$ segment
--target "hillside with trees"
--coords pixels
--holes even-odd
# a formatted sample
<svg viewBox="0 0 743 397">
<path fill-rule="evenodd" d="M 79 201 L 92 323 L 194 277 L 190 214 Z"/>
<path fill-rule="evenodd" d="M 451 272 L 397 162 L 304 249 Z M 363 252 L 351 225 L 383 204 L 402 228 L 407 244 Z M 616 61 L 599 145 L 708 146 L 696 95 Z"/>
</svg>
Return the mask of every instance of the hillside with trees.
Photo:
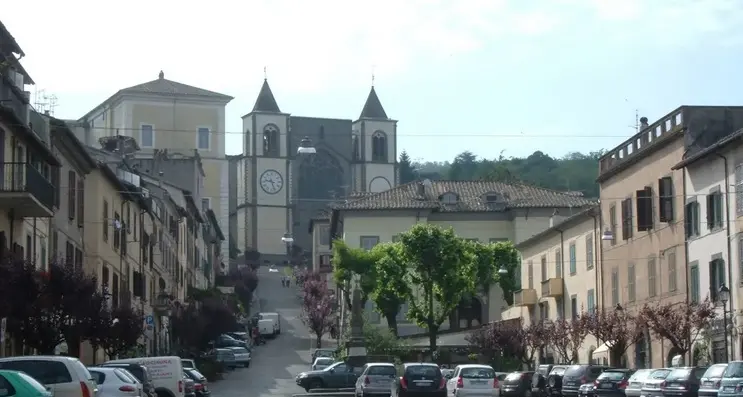
<svg viewBox="0 0 743 397">
<path fill-rule="evenodd" d="M 437 180 L 490 180 L 506 182 L 519 182 L 556 190 L 581 192 L 587 197 L 598 197 L 598 186 L 595 181 L 598 174 L 598 159 L 603 155 L 603 151 L 592 152 L 585 154 L 577 152 L 570 153 L 561 158 L 554 158 L 538 150 L 525 158 L 499 156 L 493 159 L 480 159 L 468 150 L 456 156 L 452 162 L 417 162 L 412 160 L 404 150 L 399 159 L 401 183 L 406 183 L 419 178 Z"/>
</svg>

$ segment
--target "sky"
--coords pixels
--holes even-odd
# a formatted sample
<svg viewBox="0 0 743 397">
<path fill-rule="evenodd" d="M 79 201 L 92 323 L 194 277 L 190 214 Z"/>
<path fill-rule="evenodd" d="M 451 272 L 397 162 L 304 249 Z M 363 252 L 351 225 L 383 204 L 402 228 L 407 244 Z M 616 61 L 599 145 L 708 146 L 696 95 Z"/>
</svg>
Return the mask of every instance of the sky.
<svg viewBox="0 0 743 397">
<path fill-rule="evenodd" d="M 635 133 L 636 115 L 648 117 L 651 123 L 681 105 L 743 105 L 743 4 L 738 0 L 319 0 L 253 0 L 246 2 L 219 0 L 195 3 L 170 0 L 133 0 L 109 6 L 94 0 L 27 0 L 23 8 L 34 12 L 3 13 L 2 20 L 27 54 L 22 62 L 37 84 L 34 89 L 57 96 L 56 117 L 77 119 L 121 88 L 153 80 L 162 69 L 166 78 L 234 96 L 226 111 L 227 153 L 236 154 L 240 147 L 241 117 L 251 110 L 265 74 L 282 111 L 301 116 L 357 119 L 372 82 L 389 117 L 398 120 L 398 150 L 406 150 L 413 159 L 432 161 L 450 160 L 465 149 L 485 158 L 527 156 L 538 149 L 553 156 L 613 148 Z"/>
</svg>

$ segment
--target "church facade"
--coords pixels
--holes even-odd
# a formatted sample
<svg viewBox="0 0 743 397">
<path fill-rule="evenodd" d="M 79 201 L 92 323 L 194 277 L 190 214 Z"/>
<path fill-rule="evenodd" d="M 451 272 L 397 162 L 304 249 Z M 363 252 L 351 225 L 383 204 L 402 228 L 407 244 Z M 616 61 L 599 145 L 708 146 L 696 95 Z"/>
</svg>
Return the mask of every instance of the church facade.
<svg viewBox="0 0 743 397">
<path fill-rule="evenodd" d="M 276 263 L 292 258 L 296 261 L 302 257 L 309 258 L 311 253 L 311 236 L 308 232 L 311 218 L 327 207 L 329 203 L 347 196 L 352 192 L 380 192 L 398 185 L 397 158 L 397 121 L 388 117 L 373 86 L 370 91 L 359 117 L 355 120 L 296 116 L 281 111 L 268 83 L 265 79 L 253 109 L 243 117 L 243 155 L 233 159 L 230 186 L 230 234 L 238 237 L 230 242 L 233 246 L 230 253 L 234 260 L 236 252 L 259 251 L 261 260 Z M 316 154 L 296 154 L 305 136 L 316 150 Z M 281 239 L 286 234 L 292 235 L 293 243 L 289 246 Z"/>
</svg>

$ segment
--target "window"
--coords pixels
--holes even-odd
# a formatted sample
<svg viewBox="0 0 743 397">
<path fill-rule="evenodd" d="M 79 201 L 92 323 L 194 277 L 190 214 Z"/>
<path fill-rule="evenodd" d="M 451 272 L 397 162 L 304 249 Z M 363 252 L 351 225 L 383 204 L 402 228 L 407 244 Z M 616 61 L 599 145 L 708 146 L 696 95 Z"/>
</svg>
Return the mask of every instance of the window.
<svg viewBox="0 0 743 397">
<path fill-rule="evenodd" d="M 555 255 L 555 261 L 556 277 L 561 278 L 562 278 L 562 261 L 561 250 L 557 248 Z"/>
<path fill-rule="evenodd" d="M 319 227 L 319 244 L 324 245 L 330 245 L 330 226 L 328 225 L 323 225 Z"/>
<path fill-rule="evenodd" d="M 122 233 L 120 231 L 121 225 L 121 221 L 120 216 L 118 212 L 115 212 L 114 215 L 114 240 L 113 238 L 114 249 L 118 249 L 120 246 Z"/>
<path fill-rule="evenodd" d="M 576 249 L 576 245 L 574 242 L 569 245 L 570 273 L 571 276 L 576 274 L 577 270 L 577 260 Z"/>
<path fill-rule="evenodd" d="M 593 289 L 589 289 L 587 293 L 587 298 L 586 302 L 587 310 L 588 313 L 593 313 L 595 310 L 595 290 Z"/>
<path fill-rule="evenodd" d="M 648 260 L 648 297 L 655 297 L 657 294 L 657 274 L 656 261 L 655 257 L 650 257 Z"/>
<path fill-rule="evenodd" d="M 30 262 L 34 261 L 33 254 L 33 238 L 31 235 L 27 235 L 26 238 L 26 260 Z"/>
<path fill-rule="evenodd" d="M 144 148 L 153 148 L 155 145 L 154 129 L 152 125 L 144 124 L 140 124 L 140 146 Z"/>
<path fill-rule="evenodd" d="M 617 218 L 616 207 L 615 205 L 611 205 L 609 210 L 609 214 L 610 230 L 612 232 L 612 236 L 614 236 L 615 237 L 611 239 L 611 244 L 612 246 L 616 245 L 617 237 Z"/>
<path fill-rule="evenodd" d="M 548 279 L 547 264 L 547 258 L 544 254 L 541 258 L 541 280 L 544 281 Z"/>
<path fill-rule="evenodd" d="M 60 208 L 61 198 L 61 172 L 60 167 L 53 167 L 51 175 L 51 182 L 55 189 L 55 198 L 54 205 L 56 208 Z"/>
<path fill-rule="evenodd" d="M 690 270 L 690 290 L 691 294 L 690 298 L 692 303 L 696 303 L 700 302 L 700 278 L 698 265 L 696 261 L 691 263 Z"/>
<path fill-rule="evenodd" d="M 83 269 L 83 253 L 80 249 L 76 248 L 75 251 L 75 268 L 78 269 Z"/>
<path fill-rule="evenodd" d="M 69 240 L 66 244 L 65 259 L 65 265 L 69 267 L 73 266 L 74 264 L 75 256 L 74 250 L 75 250 L 74 246 Z"/>
<path fill-rule="evenodd" d="M 105 263 L 102 268 L 101 279 L 101 285 L 107 287 L 109 284 L 109 279 L 110 279 L 108 266 Z"/>
<path fill-rule="evenodd" d="M 534 284 L 533 275 L 534 277 L 533 261 L 529 259 L 528 264 L 528 289 L 532 289 L 534 288 Z"/>
<path fill-rule="evenodd" d="M 671 251 L 666 253 L 666 255 L 668 266 L 669 277 L 668 284 L 668 288 L 669 292 L 674 292 L 677 288 L 677 271 L 676 256 L 675 252 Z"/>
<path fill-rule="evenodd" d="M 126 220 L 123 226 L 123 228 L 127 233 L 131 234 L 132 229 L 131 226 L 132 225 L 131 220 L 131 205 L 127 202 L 126 209 Z"/>
<path fill-rule="evenodd" d="M 119 299 L 119 275 L 114 273 L 112 276 L 111 290 L 110 293 L 111 293 L 112 305 L 114 307 L 118 307 Z"/>
<path fill-rule="evenodd" d="M 370 250 L 379 243 L 379 237 L 377 236 L 363 236 L 361 237 L 360 238 L 360 244 L 361 248 L 366 250 Z"/>
<path fill-rule="evenodd" d="M 40 263 L 42 270 L 46 270 L 49 259 L 47 255 L 47 243 L 46 238 L 42 237 L 40 239 Z"/>
<path fill-rule="evenodd" d="M 198 149 L 209 150 L 210 148 L 210 129 L 206 127 L 199 127 L 197 133 L 197 144 Z"/>
<path fill-rule="evenodd" d="M 710 299 L 714 302 L 716 302 L 718 298 L 718 292 L 721 285 L 725 283 L 725 276 L 724 261 L 720 258 L 716 258 L 709 262 L 710 287 Z"/>
<path fill-rule="evenodd" d="M 51 253 L 54 258 L 58 258 L 59 254 L 59 244 L 58 246 L 59 240 L 59 235 L 57 230 L 53 230 L 52 233 L 52 244 Z"/>
<path fill-rule="evenodd" d="M 735 186 L 736 208 L 736 213 L 738 217 L 743 216 L 743 163 L 736 165 L 735 172 Z"/>
<path fill-rule="evenodd" d="M 636 289 L 635 291 L 636 284 L 636 280 L 635 267 L 634 263 L 630 263 L 627 270 L 628 284 L 628 302 L 634 302 L 636 298 Z"/>
<path fill-rule="evenodd" d="M 104 199 L 103 202 L 102 206 L 103 210 L 103 222 L 102 226 L 103 230 L 102 234 L 103 240 L 104 242 L 108 242 L 109 230 L 109 217 L 108 219 L 109 214 L 108 201 Z"/>
<path fill-rule="evenodd" d="M 539 317 L 540 319 L 549 320 L 549 303 L 547 302 L 541 302 L 539 305 L 539 313 L 540 311 Z"/>
<path fill-rule="evenodd" d="M 612 302 L 612 306 L 616 306 L 619 302 L 619 285 L 618 268 L 612 268 L 611 279 L 611 290 Z"/>
<path fill-rule="evenodd" d="M 653 229 L 653 211 L 652 188 L 646 186 L 644 189 L 636 191 L 637 219 L 637 231 L 647 231 Z"/>
<path fill-rule="evenodd" d="M 68 216 L 70 220 L 74 220 L 77 206 L 76 195 L 76 189 L 77 185 L 76 180 L 76 175 L 74 171 L 70 170 L 68 173 Z"/>
<path fill-rule="evenodd" d="M 396 234 L 392 236 L 392 242 L 395 243 L 400 241 L 400 235 L 398 234 Z"/>
<path fill-rule="evenodd" d="M 205 212 L 211 208 L 211 198 L 203 198 L 202 197 L 201 202 L 202 211 Z"/>
<path fill-rule="evenodd" d="M 622 230 L 622 240 L 628 240 L 632 238 L 633 228 L 633 215 L 632 202 L 631 198 L 626 198 L 621 203 Z"/>
<path fill-rule="evenodd" d="M 686 204 L 685 211 L 686 232 L 687 238 L 691 238 L 699 236 L 700 232 L 700 225 L 699 202 L 693 201 Z"/>
<path fill-rule="evenodd" d="M 372 161 L 383 162 L 388 162 L 387 153 L 387 138 L 385 133 L 381 131 L 375 131 L 372 136 Z"/>
<path fill-rule="evenodd" d="M 594 255 L 593 236 L 592 234 L 588 234 L 585 239 L 586 249 L 586 269 L 589 270 L 593 269 L 594 265 Z"/>
<path fill-rule="evenodd" d="M 671 177 L 663 177 L 658 180 L 659 208 L 659 218 L 660 222 L 672 222 L 674 219 L 674 201 L 673 182 Z"/>
<path fill-rule="evenodd" d="M 447 204 L 451 205 L 452 204 L 457 204 L 458 200 L 458 196 L 454 193 L 448 192 L 441 195 L 440 200 L 443 204 Z"/>
<path fill-rule="evenodd" d="M 723 201 L 721 192 L 719 190 L 711 194 L 707 195 L 706 199 L 706 203 L 707 215 L 706 213 L 707 228 L 710 230 L 722 228 L 723 224 Z"/>
<path fill-rule="evenodd" d="M 84 178 L 80 177 L 77 182 L 77 226 L 81 229 L 84 225 L 84 215 L 85 209 L 84 207 L 85 203 L 84 199 L 85 195 L 84 188 Z"/>
<path fill-rule="evenodd" d="M 571 318 L 575 320 L 578 316 L 578 306 L 577 295 L 572 295 L 571 298 Z"/>
<path fill-rule="evenodd" d="M 279 155 L 279 130 L 277 126 L 272 124 L 264 126 L 263 135 L 263 156 L 271 156 L 275 157 Z"/>
</svg>

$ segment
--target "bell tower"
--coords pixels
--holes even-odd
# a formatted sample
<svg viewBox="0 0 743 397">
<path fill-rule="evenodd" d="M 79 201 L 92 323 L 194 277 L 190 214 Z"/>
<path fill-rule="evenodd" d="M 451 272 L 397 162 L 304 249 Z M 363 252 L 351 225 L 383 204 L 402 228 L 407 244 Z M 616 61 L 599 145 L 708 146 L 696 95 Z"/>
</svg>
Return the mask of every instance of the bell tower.
<svg viewBox="0 0 743 397">
<path fill-rule="evenodd" d="M 354 184 L 354 190 L 368 192 L 379 192 L 387 190 L 398 185 L 397 168 L 397 120 L 390 119 L 387 115 L 376 92 L 373 84 L 359 117 L 353 124 L 352 130 L 353 154 L 353 161 L 352 168 Z"/>
</svg>

